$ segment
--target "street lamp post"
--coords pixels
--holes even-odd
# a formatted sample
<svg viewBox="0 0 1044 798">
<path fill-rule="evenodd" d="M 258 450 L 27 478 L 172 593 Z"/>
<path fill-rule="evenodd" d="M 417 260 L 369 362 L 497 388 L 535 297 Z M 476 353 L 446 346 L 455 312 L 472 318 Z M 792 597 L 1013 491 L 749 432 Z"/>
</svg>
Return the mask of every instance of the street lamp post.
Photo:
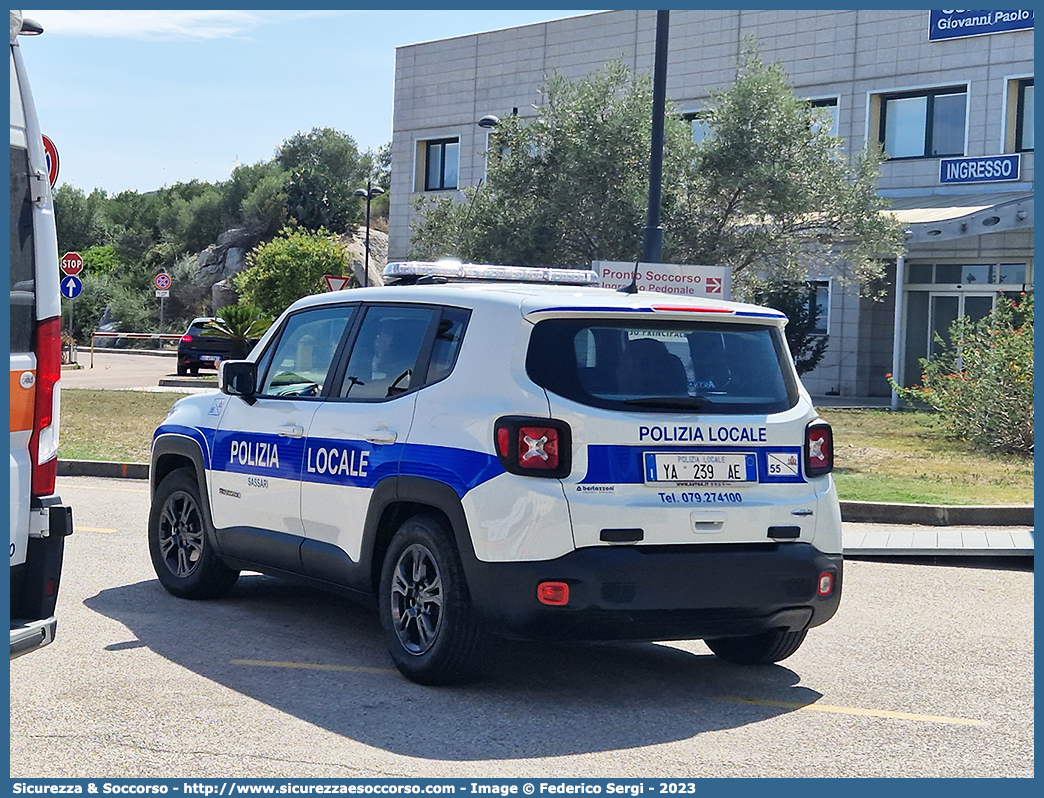
<svg viewBox="0 0 1044 798">
<path fill-rule="evenodd" d="M 366 201 L 366 220 L 365 247 L 364 264 L 363 287 L 367 287 L 368 281 L 368 267 L 370 248 L 370 211 L 372 198 L 385 193 L 383 189 L 372 185 L 370 180 L 368 180 L 366 189 L 358 189 L 354 191 L 354 196 L 364 197 Z"/>
</svg>

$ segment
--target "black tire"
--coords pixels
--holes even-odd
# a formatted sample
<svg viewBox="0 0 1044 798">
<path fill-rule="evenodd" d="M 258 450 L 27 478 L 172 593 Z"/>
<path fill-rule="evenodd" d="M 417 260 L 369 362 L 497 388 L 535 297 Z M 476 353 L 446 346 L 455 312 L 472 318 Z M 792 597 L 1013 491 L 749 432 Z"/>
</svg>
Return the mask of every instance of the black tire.
<svg viewBox="0 0 1044 798">
<path fill-rule="evenodd" d="M 177 376 L 186 376 L 188 373 L 188 368 L 186 365 L 179 363 L 177 366 Z"/>
<path fill-rule="evenodd" d="M 194 474 L 189 469 L 180 469 L 170 473 L 162 480 L 155 493 L 150 511 L 148 537 L 150 553 L 154 568 L 162 586 L 173 595 L 190 599 L 208 599 L 217 597 L 227 592 L 239 576 L 239 572 L 229 568 L 218 559 L 213 550 L 211 529 L 203 512 L 198 485 Z"/>
<path fill-rule="evenodd" d="M 190 376 L 198 376 L 199 372 L 199 366 L 198 365 L 194 366 L 189 366 L 188 369 Z"/>
<path fill-rule="evenodd" d="M 404 522 L 395 533 L 383 563 L 379 592 L 380 616 L 390 654 L 398 670 L 411 681 L 426 685 L 444 685 L 465 683 L 479 678 L 486 664 L 487 636 L 477 621 L 470 600 L 459 555 L 452 536 L 442 523 L 429 516 L 417 515 Z"/>
<path fill-rule="evenodd" d="M 784 629 L 772 629 L 765 632 L 751 636 L 708 639 L 704 640 L 705 644 L 721 659 L 737 664 L 758 665 L 770 664 L 782 661 L 796 652 L 806 638 L 807 630 L 791 631 Z"/>
</svg>

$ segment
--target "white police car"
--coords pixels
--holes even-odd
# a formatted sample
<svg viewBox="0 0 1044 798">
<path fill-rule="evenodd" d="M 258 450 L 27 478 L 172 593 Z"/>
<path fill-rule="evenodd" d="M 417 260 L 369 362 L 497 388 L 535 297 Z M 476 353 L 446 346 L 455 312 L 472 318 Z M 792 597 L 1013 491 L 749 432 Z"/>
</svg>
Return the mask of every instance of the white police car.
<svg viewBox="0 0 1044 798">
<path fill-rule="evenodd" d="M 842 573 L 840 509 L 831 478 L 832 439 L 796 374 L 783 337 L 784 315 L 752 305 L 596 288 L 592 273 L 439 263 L 391 264 L 385 272 L 393 285 L 305 297 L 290 306 L 245 360 L 221 364 L 220 391 L 181 399 L 153 436 L 149 543 L 156 572 L 167 591 L 186 598 L 215 598 L 231 588 L 241 569 L 304 578 L 318 586 L 377 600 L 392 659 L 406 677 L 428 685 L 463 681 L 481 673 L 489 635 L 577 640 L 702 638 L 719 657 L 738 663 L 774 663 L 797 651 L 809 628 L 830 620 L 839 605 Z"/>
</svg>

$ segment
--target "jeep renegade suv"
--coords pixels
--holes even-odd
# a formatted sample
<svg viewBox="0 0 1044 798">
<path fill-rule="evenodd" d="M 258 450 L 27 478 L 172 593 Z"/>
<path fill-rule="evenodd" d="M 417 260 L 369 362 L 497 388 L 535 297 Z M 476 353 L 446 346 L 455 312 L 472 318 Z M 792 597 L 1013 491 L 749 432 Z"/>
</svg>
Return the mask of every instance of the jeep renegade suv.
<svg viewBox="0 0 1044 798">
<path fill-rule="evenodd" d="M 799 381 L 782 334 L 787 319 L 775 310 L 736 303 L 599 289 L 588 272 L 439 263 L 390 264 L 385 274 L 392 285 L 305 297 L 289 307 L 244 361 L 222 362 L 218 392 L 181 399 L 153 436 L 149 541 L 154 568 L 167 591 L 185 598 L 212 598 L 227 592 L 242 569 L 293 577 L 377 601 L 391 656 L 404 676 L 427 685 L 464 681 L 481 673 L 489 635 L 576 640 L 661 640 L 701 638 L 720 658 L 739 663 L 771 663 L 795 653 L 809 629 L 831 619 L 840 601 L 842 572 L 840 511 L 832 480 L 832 437 Z"/>
</svg>

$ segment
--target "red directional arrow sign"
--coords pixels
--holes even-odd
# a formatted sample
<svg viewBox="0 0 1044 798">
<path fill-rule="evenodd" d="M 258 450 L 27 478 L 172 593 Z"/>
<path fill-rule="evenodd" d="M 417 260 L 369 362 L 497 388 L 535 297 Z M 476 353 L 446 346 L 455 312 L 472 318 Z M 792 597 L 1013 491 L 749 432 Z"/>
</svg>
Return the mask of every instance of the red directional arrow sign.
<svg viewBox="0 0 1044 798">
<path fill-rule="evenodd" d="M 65 275 L 74 276 L 82 272 L 84 265 L 83 257 L 77 252 L 73 251 L 65 254 L 60 261 L 62 271 Z"/>
</svg>

